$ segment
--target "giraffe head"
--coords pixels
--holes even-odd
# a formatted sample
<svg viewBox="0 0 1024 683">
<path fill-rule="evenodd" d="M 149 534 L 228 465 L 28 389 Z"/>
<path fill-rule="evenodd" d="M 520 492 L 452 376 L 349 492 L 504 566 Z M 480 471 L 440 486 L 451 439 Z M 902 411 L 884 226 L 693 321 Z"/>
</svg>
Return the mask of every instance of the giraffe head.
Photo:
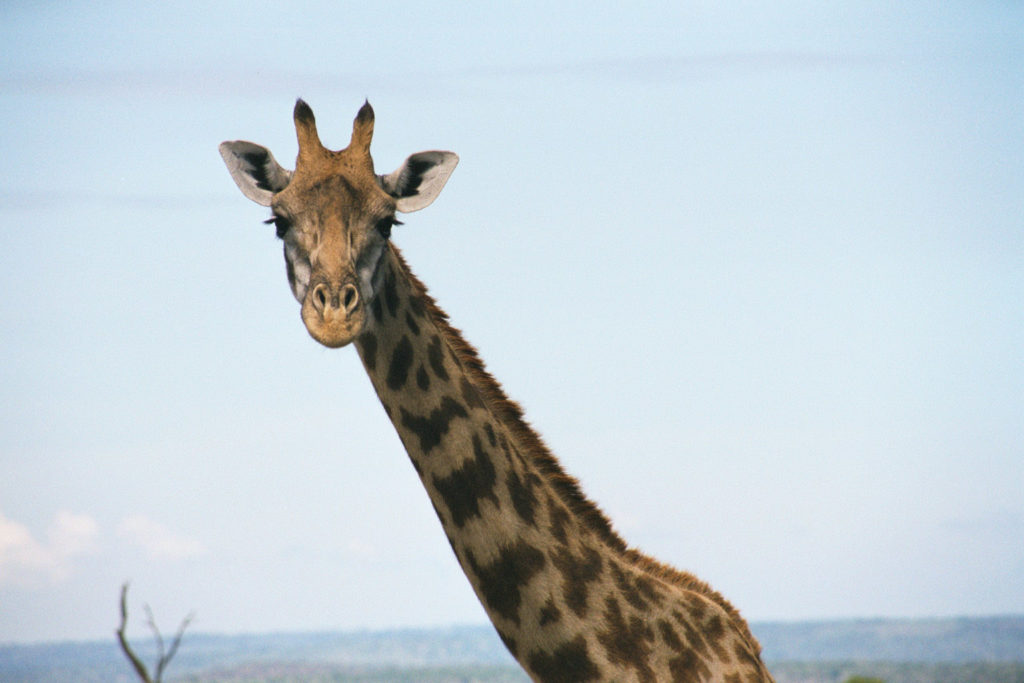
<svg viewBox="0 0 1024 683">
<path fill-rule="evenodd" d="M 295 298 L 300 302 L 302 319 L 311 336 L 326 347 L 341 347 L 352 341 L 370 321 L 366 311 L 380 289 L 379 267 L 387 250 L 392 226 L 399 224 L 395 212 L 412 212 L 426 207 L 437 197 L 459 160 L 455 153 L 440 151 L 419 152 L 408 157 L 398 169 L 387 175 L 376 175 L 369 150 L 374 126 L 374 112 L 367 101 L 358 112 L 348 148 L 335 152 L 325 148 L 319 140 L 313 112 L 305 102 L 298 100 L 293 113 L 299 148 L 294 172 L 281 167 L 267 148 L 245 141 L 224 142 L 218 147 L 229 171 L 244 195 L 259 204 L 272 208 L 271 220 L 283 242 L 288 279 Z"/>
</svg>

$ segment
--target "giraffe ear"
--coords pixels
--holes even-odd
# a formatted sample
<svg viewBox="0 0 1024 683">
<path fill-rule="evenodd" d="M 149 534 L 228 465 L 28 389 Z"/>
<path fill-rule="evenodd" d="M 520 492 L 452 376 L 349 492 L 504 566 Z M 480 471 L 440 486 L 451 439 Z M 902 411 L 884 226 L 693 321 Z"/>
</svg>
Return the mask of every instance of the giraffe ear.
<svg viewBox="0 0 1024 683">
<path fill-rule="evenodd" d="M 455 153 L 444 151 L 428 151 L 414 154 L 408 157 L 399 168 L 389 175 L 379 177 L 382 188 L 396 199 L 396 207 L 398 211 L 405 213 L 416 211 L 426 207 L 434 201 L 448 180 L 459 160 Z"/>
<path fill-rule="evenodd" d="M 219 146 L 219 151 L 232 177 L 244 195 L 260 205 L 270 206 L 273 195 L 286 187 L 290 181 L 292 173 L 280 166 L 268 149 L 259 145 L 245 141 L 222 142 Z"/>
</svg>

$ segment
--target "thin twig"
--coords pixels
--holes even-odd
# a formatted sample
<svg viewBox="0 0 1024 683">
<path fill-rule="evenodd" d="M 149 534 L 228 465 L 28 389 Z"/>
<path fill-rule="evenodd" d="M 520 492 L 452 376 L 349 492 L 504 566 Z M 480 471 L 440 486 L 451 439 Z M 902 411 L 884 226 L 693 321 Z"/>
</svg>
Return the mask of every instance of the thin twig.
<svg viewBox="0 0 1024 683">
<path fill-rule="evenodd" d="M 169 649 L 167 656 L 168 662 L 175 656 L 185 631 L 195 617 L 195 613 L 193 611 L 183 619 Z"/>
<path fill-rule="evenodd" d="M 160 681 L 160 663 L 165 659 L 165 645 L 161 633 L 156 625 L 154 616 L 149 604 L 144 604 L 144 610 L 147 616 L 147 623 L 154 635 L 154 639 L 157 646 L 157 667 L 156 680 Z"/>
<path fill-rule="evenodd" d="M 163 655 L 163 643 L 162 638 L 159 642 L 161 654 L 157 662 L 156 677 L 157 682 L 162 680 L 163 671 L 175 655 L 179 647 L 185 631 L 195 615 L 191 612 L 182 622 L 175 636 L 171 642 L 170 648 Z"/>
<path fill-rule="evenodd" d="M 147 617 L 147 622 L 154 635 L 157 647 L 157 657 L 155 669 L 155 678 L 151 678 L 147 668 L 131 648 L 127 640 L 125 633 L 127 622 L 127 610 L 126 601 L 129 584 L 125 583 L 122 587 L 120 606 L 121 622 L 117 632 L 118 639 L 123 651 L 143 683 L 161 683 L 164 671 L 177 652 L 185 631 L 194 617 L 194 613 L 190 613 L 182 622 L 172 641 L 169 649 L 165 649 L 165 643 L 156 623 L 151 609 L 148 604 L 144 606 Z"/>
<path fill-rule="evenodd" d="M 154 683 L 150 677 L 147 668 L 133 651 L 128 642 L 125 633 L 127 622 L 127 609 L 126 602 L 129 583 L 127 582 L 122 585 L 120 604 L 120 612 L 121 618 L 120 625 L 116 633 L 122 650 L 131 663 L 137 674 L 144 683 Z"/>
</svg>

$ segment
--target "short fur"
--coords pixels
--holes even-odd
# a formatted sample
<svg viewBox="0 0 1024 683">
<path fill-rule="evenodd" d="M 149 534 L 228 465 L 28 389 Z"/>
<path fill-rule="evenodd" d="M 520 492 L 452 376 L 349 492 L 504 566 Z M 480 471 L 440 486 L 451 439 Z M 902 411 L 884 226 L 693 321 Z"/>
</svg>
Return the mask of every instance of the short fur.
<svg viewBox="0 0 1024 683">
<path fill-rule="evenodd" d="M 462 364 L 470 371 L 475 385 L 481 390 L 489 408 L 500 418 L 519 443 L 523 445 L 539 470 L 546 475 L 569 509 L 603 540 L 631 564 L 662 581 L 686 590 L 702 594 L 723 607 L 732 618 L 735 625 L 760 655 L 761 646 L 749 630 L 746 621 L 724 596 L 696 577 L 658 561 L 632 548 L 617 534 L 607 516 L 583 492 L 577 479 L 566 472 L 538 434 L 525 419 L 525 413 L 519 404 L 507 396 L 499 382 L 487 371 L 484 362 L 475 348 L 463 338 L 461 331 L 451 325 L 447 313 L 442 310 L 425 286 L 411 270 L 398 249 L 392 244 L 392 249 L 405 275 L 414 288 L 429 315 L 443 332 L 447 342 L 456 352 Z"/>
</svg>

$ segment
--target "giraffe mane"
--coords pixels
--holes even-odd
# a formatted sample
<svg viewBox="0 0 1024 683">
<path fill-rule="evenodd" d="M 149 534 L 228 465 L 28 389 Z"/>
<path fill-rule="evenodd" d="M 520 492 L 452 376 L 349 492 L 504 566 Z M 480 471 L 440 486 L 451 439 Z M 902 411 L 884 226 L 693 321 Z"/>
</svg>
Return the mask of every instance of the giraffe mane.
<svg viewBox="0 0 1024 683">
<path fill-rule="evenodd" d="M 625 560 L 645 573 L 667 584 L 702 595 L 720 605 L 727 613 L 759 655 L 761 647 L 737 609 L 723 596 L 697 577 L 655 559 L 628 545 L 614 529 L 609 519 L 598 506 L 585 495 L 577 479 L 565 471 L 541 437 L 530 425 L 521 406 L 508 397 L 501 385 L 487 370 L 484 362 L 476 348 L 463 337 L 461 331 L 450 324 L 448 315 L 437 303 L 421 280 L 414 274 L 397 247 L 392 243 L 391 248 L 402 274 L 408 279 L 414 293 L 464 367 L 489 408 L 510 432 L 517 443 L 525 448 L 526 456 L 548 480 L 563 503 L 592 531 Z"/>
</svg>

